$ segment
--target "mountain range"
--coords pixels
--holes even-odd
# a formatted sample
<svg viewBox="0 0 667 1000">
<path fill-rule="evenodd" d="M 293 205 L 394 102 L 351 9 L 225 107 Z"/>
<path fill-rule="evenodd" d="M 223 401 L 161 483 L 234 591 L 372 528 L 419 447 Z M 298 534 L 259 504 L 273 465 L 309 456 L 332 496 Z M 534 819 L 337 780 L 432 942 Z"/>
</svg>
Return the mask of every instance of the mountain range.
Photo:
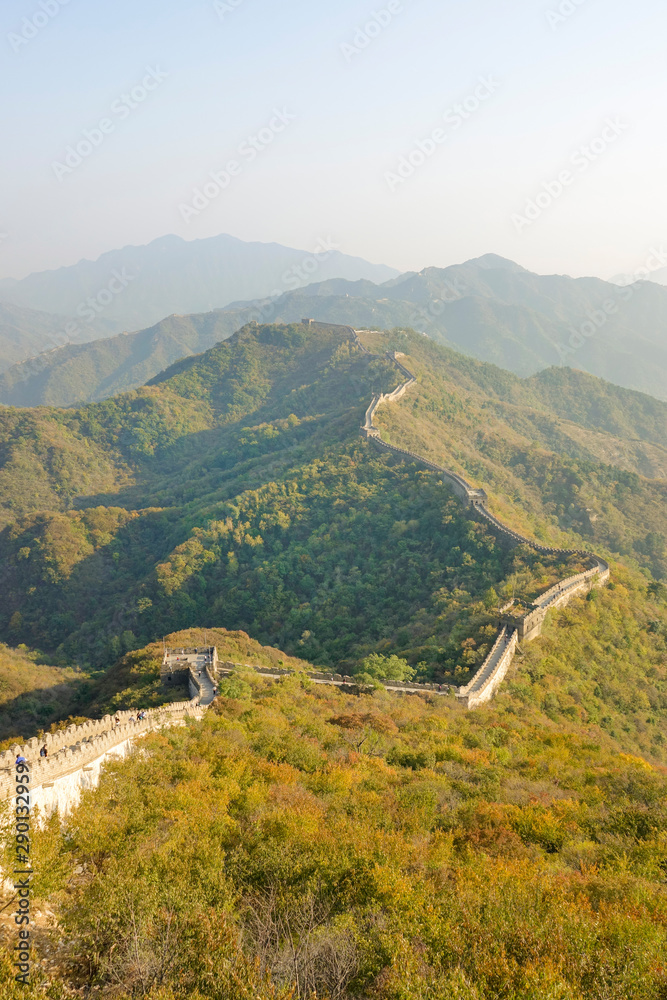
<svg viewBox="0 0 667 1000">
<path fill-rule="evenodd" d="M 96 338 L 106 338 L 113 332 L 113 328 L 101 319 L 90 322 L 79 321 L 74 330 L 72 318 L 0 301 L 0 372 L 20 363 L 27 359 L 58 349 L 68 342 L 87 343 Z M 64 331 L 70 324 L 70 335 Z"/>
<path fill-rule="evenodd" d="M 0 301 L 7 306 L 56 314 L 55 324 L 61 335 L 58 343 L 75 342 L 148 327 L 171 313 L 182 314 L 204 312 L 225 306 L 236 298 L 253 299 L 298 288 L 314 280 L 336 277 L 354 280 L 361 278 L 382 282 L 398 274 L 396 270 L 342 254 L 330 237 L 320 239 L 308 252 L 272 243 L 246 242 L 224 234 L 190 242 L 171 234 L 143 246 L 128 246 L 102 254 L 96 261 L 82 260 L 71 266 L 31 274 L 24 278 L 0 280 Z M 33 339 L 27 339 L 20 357 L 12 356 L 11 364 L 52 346 L 47 337 L 38 350 L 40 327 L 36 319 Z M 5 346 L 3 318 L 0 314 L 0 357 L 9 356 Z"/>
<path fill-rule="evenodd" d="M 535 274 L 494 254 L 443 269 L 431 268 L 398 276 L 379 285 L 370 280 L 334 278 L 251 302 L 235 301 L 223 309 L 190 315 L 171 315 L 145 330 L 81 345 L 70 345 L 8 369 L 0 378 L 0 403 L 20 406 L 45 405 L 68 406 L 74 403 L 98 400 L 143 384 L 181 356 L 203 352 L 249 322 L 297 322 L 306 316 L 328 323 L 348 323 L 359 327 L 412 328 L 445 345 L 526 376 L 558 364 L 589 372 L 619 385 L 667 399 L 667 288 L 647 281 L 623 288 L 597 279 Z"/>
<path fill-rule="evenodd" d="M 105 664 L 120 642 L 131 648 L 168 630 L 211 619 L 315 662 L 334 663 L 364 654 L 395 626 L 403 656 L 425 660 L 435 591 L 444 586 L 478 595 L 491 587 L 504 587 L 512 573 L 530 591 L 533 564 L 510 564 L 485 528 L 473 535 L 455 503 L 449 512 L 451 528 L 442 529 L 438 483 L 413 496 L 421 475 L 380 456 L 358 438 L 371 393 L 395 388 L 397 371 L 382 355 L 390 347 L 406 354 L 419 382 L 401 405 L 380 411 L 386 438 L 483 484 L 499 517 L 523 531 L 565 547 L 585 547 L 666 579 L 667 404 L 568 369 L 556 369 L 525 379 L 454 352 L 410 331 L 364 335 L 375 356 L 360 354 L 345 327 L 266 324 L 248 326 L 200 356 L 181 360 L 145 387 L 76 409 L 0 409 L 0 558 L 0 641 L 29 643 L 53 653 L 60 648 L 70 660 Z M 410 561 L 403 568 L 400 600 L 391 581 L 401 541 L 410 540 Z M 439 553 L 430 574 L 412 578 L 413 568 L 431 565 L 435 537 Z M 420 608 L 430 623 L 418 624 Z M 479 568 L 463 560 L 466 551 Z"/>
<path fill-rule="evenodd" d="M 0 735 L 10 764 L 18 745 L 51 729 L 62 748 L 64 788 L 75 788 L 79 732 L 67 725 L 184 699 L 178 676 L 164 676 L 163 649 L 215 644 L 226 671 L 204 719 L 170 729 L 161 713 L 134 753 L 78 772 L 86 795 L 64 824 L 55 814 L 33 838 L 31 891 L 53 923 L 53 937 L 35 937 L 41 982 L 28 994 L 36 1000 L 73 993 L 93 981 L 101 998 L 656 998 L 665 994 L 664 877 L 667 858 L 667 402 L 561 366 L 525 378 L 452 350 L 412 330 L 358 331 L 329 324 L 249 323 L 202 354 L 181 359 L 139 389 L 74 408 L 0 408 Z M 467 712 L 451 688 L 465 684 L 497 648 L 499 608 L 531 601 L 582 566 L 582 548 L 610 562 L 610 583 L 549 612 L 539 639 L 522 643 L 493 701 Z M 512 546 L 459 500 L 436 469 L 439 464 L 486 491 L 489 510 L 518 533 L 542 544 Z M 383 450 L 359 433 L 372 398 L 393 395 L 373 412 L 380 438 L 400 451 Z M 384 690 L 381 669 L 429 684 L 417 693 Z M 344 688 L 317 684 L 301 671 L 305 664 L 351 677 Z M 14 970 L 6 952 L 0 970 L 15 998 Z"/>
</svg>

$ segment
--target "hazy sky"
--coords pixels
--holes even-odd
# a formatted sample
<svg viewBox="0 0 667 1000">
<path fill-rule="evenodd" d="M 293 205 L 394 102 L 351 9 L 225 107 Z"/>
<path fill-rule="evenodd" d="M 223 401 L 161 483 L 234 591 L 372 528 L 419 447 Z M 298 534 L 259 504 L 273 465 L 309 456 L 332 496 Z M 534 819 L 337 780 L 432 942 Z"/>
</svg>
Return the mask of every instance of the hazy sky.
<svg viewBox="0 0 667 1000">
<path fill-rule="evenodd" d="M 226 232 L 247 240 L 273 241 L 310 250 L 330 235 L 343 251 L 403 269 L 443 266 L 488 252 L 499 253 L 537 271 L 608 276 L 641 267 L 652 245 L 667 246 L 667 118 L 665 111 L 667 8 L 663 0 L 458 0 L 343 0 L 327 5 L 307 0 L 115 0 L 111 4 L 80 0 L 5 0 L 1 10 L 4 149 L 0 214 L 0 276 L 19 276 L 174 232 L 190 239 Z M 233 161 L 224 191 L 209 178 Z M 209 183 L 198 202 L 193 193 Z"/>
</svg>

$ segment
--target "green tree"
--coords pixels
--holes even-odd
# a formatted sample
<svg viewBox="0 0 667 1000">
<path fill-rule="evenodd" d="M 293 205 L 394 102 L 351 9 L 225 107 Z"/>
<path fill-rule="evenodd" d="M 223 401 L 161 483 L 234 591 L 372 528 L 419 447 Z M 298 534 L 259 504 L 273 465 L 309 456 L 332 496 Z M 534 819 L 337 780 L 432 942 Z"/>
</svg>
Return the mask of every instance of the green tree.
<svg viewBox="0 0 667 1000">
<path fill-rule="evenodd" d="M 369 655 L 362 660 L 355 672 L 355 676 L 364 675 L 376 680 L 408 681 L 413 679 L 415 671 L 406 660 L 395 655 L 387 656 L 375 653 Z"/>
<path fill-rule="evenodd" d="M 483 599 L 485 607 L 489 610 L 498 606 L 499 602 L 498 595 L 494 587 L 490 587 L 485 593 Z"/>
</svg>

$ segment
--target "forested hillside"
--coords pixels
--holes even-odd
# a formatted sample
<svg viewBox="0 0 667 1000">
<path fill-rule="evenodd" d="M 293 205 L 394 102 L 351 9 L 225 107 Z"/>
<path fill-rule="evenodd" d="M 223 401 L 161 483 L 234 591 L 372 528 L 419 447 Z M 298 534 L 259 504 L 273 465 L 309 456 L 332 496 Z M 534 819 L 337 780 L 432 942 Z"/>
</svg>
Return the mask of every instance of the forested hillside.
<svg viewBox="0 0 667 1000">
<path fill-rule="evenodd" d="M 412 328 L 453 349 L 526 377 L 557 364 L 582 369 L 619 385 L 647 393 L 664 400 L 667 396 L 667 343 L 664 332 L 667 319 L 667 290 L 647 280 L 624 288 L 597 279 L 535 274 L 506 259 L 491 254 L 457 265 L 404 274 L 378 285 L 368 280 L 321 279 L 326 275 L 318 268 L 318 281 L 305 287 L 278 284 L 261 298 L 236 302 L 213 312 L 184 315 L 184 308 L 140 332 L 82 346 L 71 345 L 12 369 L 0 376 L 0 402 L 10 405 L 67 405 L 97 400 L 137 387 L 185 354 L 202 352 L 250 321 L 298 323 L 305 315 L 324 322 L 376 328 Z"/>
<path fill-rule="evenodd" d="M 104 669 L 124 653 L 176 629 L 205 624 L 239 630 L 317 664 L 352 671 L 368 653 L 398 653 L 422 678 L 463 684 L 483 660 L 495 635 L 497 605 L 508 597 L 531 598 L 562 575 L 563 564 L 527 549 L 505 550 L 488 527 L 468 520 L 465 511 L 437 476 L 380 454 L 358 436 L 371 392 L 395 387 L 396 370 L 387 360 L 362 355 L 341 327 L 249 326 L 202 356 L 181 361 L 148 387 L 76 410 L 7 410 L 0 413 L 1 583 L 0 638 L 11 645 L 23 643 L 85 668 Z M 492 508 L 509 523 L 535 537 L 568 547 L 593 548 L 629 566 L 634 628 L 645 631 L 650 616 L 641 603 L 642 587 L 665 577 L 665 481 L 654 476 L 663 447 L 666 405 L 574 373 L 556 375 L 550 392 L 561 401 L 556 413 L 544 378 L 529 381 L 463 357 L 410 332 L 365 335 L 368 345 L 378 353 L 389 347 L 404 350 L 419 382 L 397 406 L 379 411 L 387 438 L 458 470 L 490 493 Z M 658 618 L 649 642 L 657 666 L 663 627 Z M 592 382 L 591 401 L 563 410 L 563 400 L 584 398 Z M 610 449 L 625 467 L 607 463 Z"/>
<path fill-rule="evenodd" d="M 50 367 L 57 362 L 59 348 L 69 340 L 78 343 L 89 342 L 96 337 L 107 338 L 114 329 L 101 318 L 88 322 L 65 315 L 46 312 L 0 301 L 0 374 L 11 368 L 15 378 L 21 380 L 28 377 L 28 371 L 22 367 L 26 360 L 41 354 L 43 366 Z"/>
<path fill-rule="evenodd" d="M 382 692 L 355 698 L 293 678 L 278 683 L 240 672 L 201 723 L 145 737 L 130 761 L 111 764 L 98 789 L 89 793 L 64 827 L 57 816 L 32 838 L 33 897 L 50 918 L 36 927 L 34 985 L 12 989 L 10 959 L 0 969 L 9 1000 L 85 994 L 111 998 L 246 1000 L 451 1000 L 554 1000 L 660 1000 L 665 990 L 665 804 L 667 771 L 619 748 L 599 727 L 576 716 L 554 722 L 508 693 L 482 712 L 466 713 L 446 699 L 401 698 Z"/>
<path fill-rule="evenodd" d="M 24 670 L 3 692 L 2 735 L 27 739 L 63 719 L 156 705 L 184 695 L 160 677 L 162 641 L 178 646 L 215 642 L 222 659 L 296 671 L 277 682 L 240 667 L 227 676 L 204 720 L 146 736 L 131 759 L 113 764 L 64 825 L 55 816 L 32 836 L 36 976 L 20 996 L 40 1000 L 77 995 L 158 1000 L 451 1000 L 662 1000 L 665 994 L 665 796 L 667 789 L 667 589 L 664 449 L 667 405 L 575 372 L 552 371 L 525 381 L 402 330 L 362 334 L 366 356 L 344 328 L 276 324 L 245 328 L 201 356 L 181 361 L 145 388 L 77 409 L 6 410 L 0 413 L 0 588 L 0 639 L 23 649 L 0 654 L 0 668 Z M 497 631 L 498 606 L 510 597 L 529 599 L 580 564 L 575 557 L 504 548 L 488 526 L 473 520 L 436 474 L 378 450 L 358 434 L 371 394 L 396 387 L 396 367 L 381 355 L 387 349 L 401 351 L 418 380 L 400 401 L 375 414 L 384 438 L 443 463 L 488 491 L 490 508 L 526 534 L 555 544 L 598 551 L 612 562 L 612 583 L 549 615 L 541 638 L 521 647 L 494 703 L 470 713 L 448 695 L 403 696 L 383 690 L 366 671 L 378 659 L 422 678 L 463 685 L 483 660 Z M 316 686 L 302 671 L 313 663 L 358 675 L 356 690 Z M 10 960 L 0 947 L 0 981 L 8 1000 L 18 1000 Z"/>
</svg>

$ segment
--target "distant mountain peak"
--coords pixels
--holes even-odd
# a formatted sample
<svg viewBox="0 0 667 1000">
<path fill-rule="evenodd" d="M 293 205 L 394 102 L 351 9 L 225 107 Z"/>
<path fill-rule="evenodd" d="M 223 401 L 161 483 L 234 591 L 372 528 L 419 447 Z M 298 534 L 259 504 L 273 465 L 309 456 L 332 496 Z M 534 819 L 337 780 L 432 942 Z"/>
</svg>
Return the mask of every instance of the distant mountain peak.
<svg viewBox="0 0 667 1000">
<path fill-rule="evenodd" d="M 299 249 L 274 243 L 247 242 L 225 233 L 189 241 L 174 234 L 162 235 L 146 245 L 130 245 L 104 253 L 95 260 L 82 260 L 74 265 L 32 274 L 22 279 L 0 281 L 0 300 L 24 308 L 74 317 L 92 301 L 91 321 L 98 313 L 110 333 L 145 329 L 172 313 L 184 315 L 207 312 L 227 306 L 230 302 L 260 300 L 307 285 L 314 280 L 341 279 L 352 281 L 363 280 L 378 284 L 398 275 L 394 268 L 375 264 L 339 251 L 322 252 L 323 246 Z"/>
<path fill-rule="evenodd" d="M 500 269 L 517 272 L 528 273 L 526 268 L 511 260 L 493 253 L 488 253 L 479 257 L 468 260 L 463 266 L 470 265 L 474 265 L 483 269 Z"/>
</svg>

